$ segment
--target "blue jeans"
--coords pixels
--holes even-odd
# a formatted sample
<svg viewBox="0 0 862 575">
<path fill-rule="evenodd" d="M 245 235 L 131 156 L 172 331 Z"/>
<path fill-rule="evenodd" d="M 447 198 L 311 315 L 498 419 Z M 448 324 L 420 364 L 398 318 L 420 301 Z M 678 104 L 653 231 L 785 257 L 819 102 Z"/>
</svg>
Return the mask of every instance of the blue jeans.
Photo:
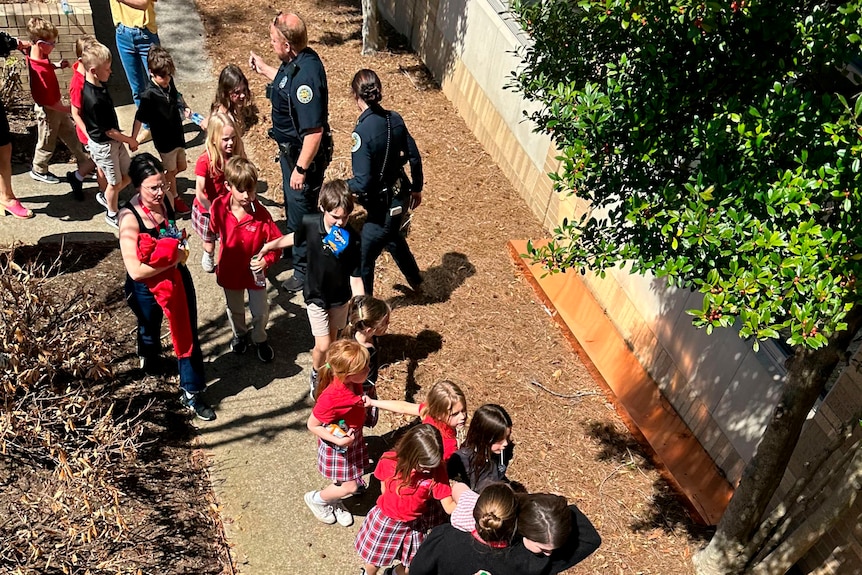
<svg viewBox="0 0 862 575">
<path fill-rule="evenodd" d="M 140 95 L 149 81 L 149 73 L 147 63 L 147 57 L 151 46 L 160 44 L 159 37 L 145 28 L 134 28 L 119 24 L 116 28 L 116 43 L 120 58 L 129 83 L 136 108 L 140 106 Z"/>
<path fill-rule="evenodd" d="M 163 312 L 150 290 L 143 282 L 134 281 L 127 275 L 124 290 L 127 302 L 138 321 L 137 337 L 138 353 L 143 358 L 154 358 L 160 354 L 162 349 L 160 340 Z M 206 388 L 202 353 L 198 337 L 196 296 L 193 283 L 188 269 L 183 265 L 178 267 L 182 276 L 188 305 L 194 345 L 194 350 L 191 356 L 177 360 L 180 379 L 180 387 L 190 393 L 199 393 Z"/>
<path fill-rule="evenodd" d="M 405 213 L 392 217 L 388 213 L 384 214 L 370 214 L 361 231 L 361 274 L 366 294 L 373 295 L 374 274 L 376 261 L 385 248 L 389 251 L 399 269 L 411 285 L 419 285 L 422 281 L 418 266 L 405 238 L 401 233 L 400 226 Z"/>
<path fill-rule="evenodd" d="M 301 225 L 303 217 L 308 214 L 318 213 L 318 200 L 324 176 L 326 166 L 318 166 L 316 161 L 308 169 L 305 182 L 301 190 L 295 190 L 290 187 L 290 178 L 295 166 L 295 161 L 285 154 L 279 154 L 282 175 L 282 182 L 287 224 L 287 233 L 295 232 Z M 294 277 L 300 280 L 304 280 L 307 267 L 306 255 L 307 249 L 305 242 L 293 246 L 292 251 Z"/>
</svg>

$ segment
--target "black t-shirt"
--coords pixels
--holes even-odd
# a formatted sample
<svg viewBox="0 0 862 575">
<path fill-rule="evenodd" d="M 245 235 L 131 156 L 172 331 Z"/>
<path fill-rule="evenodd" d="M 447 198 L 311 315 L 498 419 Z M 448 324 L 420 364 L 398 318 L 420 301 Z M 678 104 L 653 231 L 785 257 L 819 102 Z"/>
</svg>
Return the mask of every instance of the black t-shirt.
<svg viewBox="0 0 862 575">
<path fill-rule="evenodd" d="M 163 88 L 150 79 L 147 86 L 140 96 L 140 104 L 135 118 L 142 123 L 149 125 L 156 150 L 161 153 L 168 153 L 176 149 L 185 147 L 185 141 L 181 113 L 179 109 L 179 95 L 172 78 L 168 89 Z"/>
<path fill-rule="evenodd" d="M 88 137 L 96 143 L 106 143 L 113 141 L 105 133 L 112 129 L 120 130 L 118 120 L 110 94 L 105 86 L 96 86 L 86 80 L 82 90 L 82 118 L 86 126 Z"/>
<path fill-rule="evenodd" d="M 595 551 L 601 545 L 601 538 L 591 523 L 577 507 L 571 505 L 573 531 L 564 545 L 547 556 L 534 554 L 524 547 L 522 536 L 516 535 L 516 543 L 508 548 L 494 549 L 476 540 L 471 534 L 457 530 L 449 524 L 436 527 L 423 542 L 410 565 L 410 575 L 474 575 L 482 569 L 493 575 L 555 575 L 578 564 Z"/>
<path fill-rule="evenodd" d="M 316 52 L 310 48 L 305 48 L 290 62 L 281 64 L 273 81 L 271 98 L 273 129 L 276 141 L 295 146 L 301 146 L 303 137 L 311 131 L 322 127 L 324 131 L 329 131 L 328 118 L 328 89 L 326 75 L 323 64 Z"/>
<path fill-rule="evenodd" d="M 389 205 L 379 193 L 382 188 L 393 184 L 402 173 L 403 166 L 409 162 L 412 181 L 407 192 L 422 192 L 424 185 L 424 178 L 421 157 L 414 139 L 409 133 L 402 118 L 397 112 L 388 111 L 376 105 L 368 108 L 360 116 L 352 136 L 352 165 L 354 177 L 348 180 L 348 185 L 351 191 L 359 196 L 360 200 L 369 211 L 369 216 L 374 212 L 389 210 Z M 387 126 L 387 114 L 390 119 Z M 389 152 L 387 156 L 387 142 Z"/>
<path fill-rule="evenodd" d="M 307 269 L 303 292 L 306 303 L 313 303 L 325 309 L 339 306 L 348 302 L 352 296 L 350 285 L 350 277 L 361 277 L 360 270 L 361 257 L 359 233 L 349 226 L 345 228 L 349 235 L 348 244 L 338 256 L 323 247 L 323 239 L 327 234 L 322 213 L 305 215 L 299 228 L 295 232 L 294 240 L 295 246 L 305 241 L 307 245 Z"/>
</svg>

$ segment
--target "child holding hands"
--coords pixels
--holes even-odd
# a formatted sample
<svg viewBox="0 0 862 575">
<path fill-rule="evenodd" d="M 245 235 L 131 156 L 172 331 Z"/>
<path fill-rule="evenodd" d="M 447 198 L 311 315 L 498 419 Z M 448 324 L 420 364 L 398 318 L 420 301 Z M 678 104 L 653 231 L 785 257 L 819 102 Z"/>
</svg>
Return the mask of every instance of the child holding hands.
<svg viewBox="0 0 862 575">
<path fill-rule="evenodd" d="M 355 494 L 368 459 L 367 450 L 362 432 L 365 416 L 362 394 L 362 386 L 368 375 L 369 354 L 365 347 L 353 340 L 344 339 L 333 343 L 326 354 L 326 363 L 321 367 L 318 389 L 318 399 L 306 425 L 310 432 L 318 437 L 318 471 L 333 484 L 320 491 L 311 491 L 305 494 L 304 501 L 317 519 L 326 524 L 338 523 L 345 527 L 353 524 L 353 515 L 342 506 L 341 499 Z M 341 430 L 332 429 L 332 423 Z"/>
<path fill-rule="evenodd" d="M 49 184 L 59 183 L 60 179 L 49 171 L 48 165 L 55 148 L 58 137 L 64 142 L 75 157 L 79 167 L 87 164 L 90 160 L 76 136 L 74 123 L 70 115 L 71 109 L 62 102 L 56 70 L 68 68 L 70 63 L 65 59 L 56 64 L 50 61 L 49 57 L 59 37 L 59 32 L 53 24 L 38 17 L 29 19 L 27 26 L 31 42 L 29 55 L 26 59 L 29 71 L 30 88 L 35 104 L 34 109 L 37 120 L 38 137 L 30 175 L 32 179 Z M 76 199 L 83 199 L 79 182 L 69 179 Z"/>
<path fill-rule="evenodd" d="M 260 204 L 255 196 L 259 172 L 248 159 L 233 156 L 224 167 L 225 184 L 229 193 L 215 199 L 210 206 L 209 230 L 220 238 L 220 251 L 216 273 L 217 283 L 224 289 L 227 306 L 227 313 L 233 336 L 230 346 L 233 353 L 242 354 L 247 350 L 249 332 L 246 322 L 244 299 L 244 292 L 248 291 L 248 306 L 252 316 L 251 340 L 256 347 L 259 360 L 267 364 L 273 359 L 274 353 L 267 341 L 266 327 L 269 315 L 269 306 L 265 285 L 259 285 L 254 276 L 255 271 L 263 275 L 266 268 L 272 265 L 280 255 L 280 250 L 271 251 L 261 258 L 254 256 L 266 242 L 282 236 L 265 207 Z M 156 125 L 152 124 L 153 136 L 156 137 Z"/>
<path fill-rule="evenodd" d="M 86 70 L 86 80 L 81 94 L 82 115 L 89 139 L 88 148 L 93 160 L 105 176 L 107 184 L 105 192 L 97 194 L 97 199 L 107 210 L 105 222 L 118 230 L 118 208 L 119 192 L 130 183 L 129 168 L 131 159 L 125 147 L 134 152 L 138 147 L 138 141 L 120 132 L 118 119 L 112 99 L 105 85 L 111 74 L 112 57 L 109 49 L 101 43 L 95 42 L 85 47 L 82 57 L 82 61 Z"/>
<path fill-rule="evenodd" d="M 384 453 L 376 467 L 373 475 L 381 481 L 381 495 L 365 519 L 357 535 L 354 545 L 365 564 L 363 575 L 376 575 L 380 567 L 391 565 L 396 559 L 402 561 L 393 571 L 399 575 L 404 575 L 424 538 L 424 530 L 418 524 L 429 501 L 437 501 L 448 514 L 455 509 L 456 504 L 453 498 L 442 455 L 442 443 L 439 431 L 431 425 L 423 424 L 409 429 L 398 443 L 394 451 Z"/>
<path fill-rule="evenodd" d="M 329 347 L 347 322 L 348 306 L 351 298 L 365 294 L 360 271 L 361 255 L 359 243 L 359 233 L 349 226 L 348 219 L 354 208 L 353 198 L 349 191 L 345 180 L 333 180 L 322 184 L 319 200 L 320 214 L 310 214 L 303 217 L 300 228 L 263 247 L 260 256 L 272 249 L 292 247 L 297 244 L 307 243 L 307 270 L 303 290 L 310 325 L 315 344 L 312 353 L 312 371 L 310 375 L 310 389 L 313 400 L 319 370 Z"/>
</svg>

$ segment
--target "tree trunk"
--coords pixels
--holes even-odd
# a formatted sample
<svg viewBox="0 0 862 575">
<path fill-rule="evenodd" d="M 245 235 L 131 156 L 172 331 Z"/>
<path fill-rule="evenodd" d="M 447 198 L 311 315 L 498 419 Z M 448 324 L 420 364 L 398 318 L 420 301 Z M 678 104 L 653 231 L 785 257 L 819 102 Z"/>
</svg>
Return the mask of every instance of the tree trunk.
<svg viewBox="0 0 862 575">
<path fill-rule="evenodd" d="M 819 539 L 849 513 L 862 486 L 862 450 L 857 442 L 855 449 L 855 454 L 848 467 L 835 484 L 836 488 L 819 507 L 806 517 L 805 521 L 800 525 L 773 551 L 752 569 L 752 575 L 770 575 L 778 573 L 785 573 L 810 550 Z"/>
<path fill-rule="evenodd" d="M 815 350 L 798 346 L 790 364 L 783 390 L 754 456 L 746 465 L 739 483 L 719 523 L 715 534 L 707 547 L 695 554 L 693 561 L 697 575 L 742 575 L 757 550 L 747 545 L 758 526 L 768 504 L 779 484 L 798 440 L 807 416 L 825 385 L 829 376 L 862 323 L 862 307 L 856 306 L 847 315 L 848 330 L 830 336 L 828 346 Z"/>
<path fill-rule="evenodd" d="M 361 5 L 363 18 L 362 29 L 362 41 L 363 45 L 362 52 L 363 55 L 370 55 L 380 49 L 379 28 L 379 17 L 377 4 L 377 0 L 361 0 Z"/>
</svg>

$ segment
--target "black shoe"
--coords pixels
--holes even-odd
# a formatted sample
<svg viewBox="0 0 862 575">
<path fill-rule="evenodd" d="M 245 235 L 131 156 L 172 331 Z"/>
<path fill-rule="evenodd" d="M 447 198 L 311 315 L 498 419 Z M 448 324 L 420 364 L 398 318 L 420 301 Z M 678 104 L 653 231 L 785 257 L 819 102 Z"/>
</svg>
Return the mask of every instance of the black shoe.
<svg viewBox="0 0 862 575">
<path fill-rule="evenodd" d="M 274 352 L 270 345 L 265 341 L 256 344 L 257 350 L 257 355 L 260 361 L 264 363 L 268 363 L 272 361 L 274 357 Z"/>
<path fill-rule="evenodd" d="M 248 345 L 248 339 L 246 334 L 242 336 L 237 336 L 233 337 L 230 343 L 230 348 L 232 352 L 239 355 L 243 354 L 247 351 Z"/>
<path fill-rule="evenodd" d="M 190 411 L 193 411 L 197 417 L 205 421 L 211 421 L 216 419 L 216 415 L 213 409 L 202 400 L 197 393 L 189 397 L 184 391 L 181 391 L 180 397 L 180 401 L 183 406 Z"/>
<path fill-rule="evenodd" d="M 298 279 L 294 276 L 282 283 L 282 288 L 286 291 L 291 293 L 295 293 L 301 291 L 303 287 L 303 280 Z"/>
<path fill-rule="evenodd" d="M 84 201 L 85 198 L 83 192 L 83 182 L 79 181 L 74 170 L 66 173 L 66 178 L 72 190 L 73 198 L 77 201 Z"/>
</svg>

